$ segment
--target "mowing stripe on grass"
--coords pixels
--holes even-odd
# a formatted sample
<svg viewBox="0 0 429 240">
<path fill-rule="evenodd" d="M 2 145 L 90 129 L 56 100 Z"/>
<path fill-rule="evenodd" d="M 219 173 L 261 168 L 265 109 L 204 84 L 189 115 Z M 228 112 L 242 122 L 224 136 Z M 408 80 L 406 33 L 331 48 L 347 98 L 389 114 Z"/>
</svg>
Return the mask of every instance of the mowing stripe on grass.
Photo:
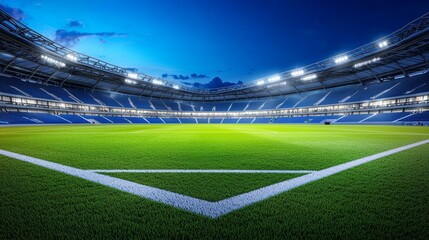
<svg viewBox="0 0 429 240">
<path fill-rule="evenodd" d="M 255 203 L 314 181 L 316 181 L 343 171 L 405 150 L 429 143 L 429 139 L 376 154 L 332 167 L 310 173 L 306 175 L 281 182 L 216 202 L 211 202 L 168 191 L 101 174 L 91 171 L 79 169 L 11 152 L 0 149 L 0 154 L 9 157 L 61 172 L 107 186 L 145 198 L 172 206 L 198 214 L 213 218 L 216 218 Z"/>
<path fill-rule="evenodd" d="M 313 170 L 222 170 L 214 169 L 203 170 L 197 169 L 193 170 L 183 169 L 112 169 L 97 169 L 95 170 L 86 170 L 86 171 L 102 173 L 246 173 L 255 174 L 259 173 L 286 174 L 304 174 L 316 172 Z"/>
</svg>

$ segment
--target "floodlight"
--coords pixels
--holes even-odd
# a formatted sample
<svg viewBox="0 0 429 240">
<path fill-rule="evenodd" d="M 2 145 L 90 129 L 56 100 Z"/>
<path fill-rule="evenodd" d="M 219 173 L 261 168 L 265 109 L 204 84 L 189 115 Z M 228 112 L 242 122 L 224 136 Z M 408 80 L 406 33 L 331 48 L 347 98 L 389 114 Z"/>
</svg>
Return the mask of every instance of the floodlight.
<svg viewBox="0 0 429 240">
<path fill-rule="evenodd" d="M 127 79 L 125 79 L 125 83 L 132 84 L 134 85 L 138 83 L 137 82 L 133 80 Z"/>
<path fill-rule="evenodd" d="M 153 84 L 158 85 L 164 85 L 164 82 L 161 81 L 157 79 L 153 79 L 152 82 Z"/>
<path fill-rule="evenodd" d="M 312 80 L 317 78 L 317 75 L 315 74 L 310 74 L 312 75 L 308 75 L 301 78 L 301 80 L 308 81 L 308 80 Z"/>
<path fill-rule="evenodd" d="M 260 86 L 258 85 L 262 85 L 266 82 L 262 80 L 260 80 L 256 82 L 256 85 Z"/>
<path fill-rule="evenodd" d="M 45 55 L 41 55 L 41 58 L 46 61 L 46 62 L 54 65 L 58 67 L 65 67 L 66 65 L 65 63 L 57 60 Z"/>
<path fill-rule="evenodd" d="M 273 82 L 278 81 L 282 78 L 278 75 L 273 76 L 268 78 L 268 82 Z"/>
<path fill-rule="evenodd" d="M 379 48 L 383 48 L 388 46 L 389 42 L 386 40 L 379 42 L 378 45 Z"/>
<path fill-rule="evenodd" d="M 382 59 L 378 57 L 376 58 L 375 58 L 365 61 L 357 63 L 354 66 L 354 68 L 359 68 L 364 66 L 370 64 L 377 62 L 381 60 Z"/>
<path fill-rule="evenodd" d="M 345 62 L 349 59 L 347 55 L 345 55 L 335 58 L 335 60 L 334 60 L 336 64 L 340 64 Z"/>
<path fill-rule="evenodd" d="M 66 59 L 71 60 L 69 61 L 77 62 L 78 58 L 78 57 L 71 53 L 70 53 L 66 55 Z"/>
<path fill-rule="evenodd" d="M 127 77 L 133 79 L 138 79 L 138 73 L 129 72 L 131 73 L 127 73 Z"/>
<path fill-rule="evenodd" d="M 180 90 L 180 86 L 178 85 L 173 85 L 173 88 L 178 90 L 179 88 Z"/>
<path fill-rule="evenodd" d="M 291 72 L 291 76 L 294 77 L 296 77 L 304 75 L 304 73 L 305 73 L 303 69 L 298 69 L 300 70 L 295 70 Z"/>
</svg>

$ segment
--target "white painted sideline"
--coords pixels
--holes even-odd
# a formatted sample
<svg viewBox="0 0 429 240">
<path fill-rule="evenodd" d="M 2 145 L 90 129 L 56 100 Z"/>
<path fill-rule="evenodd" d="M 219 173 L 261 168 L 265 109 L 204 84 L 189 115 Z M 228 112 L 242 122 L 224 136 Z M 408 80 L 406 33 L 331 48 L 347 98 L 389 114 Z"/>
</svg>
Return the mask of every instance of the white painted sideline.
<svg viewBox="0 0 429 240">
<path fill-rule="evenodd" d="M 429 139 L 376 154 L 332 167 L 310 173 L 306 175 L 264 187 L 256 190 L 216 202 L 211 202 L 168 191 L 124 180 L 104 175 L 91 171 L 79 169 L 35 158 L 3 150 L 0 150 L 0 154 L 9 157 L 34 164 L 84 179 L 117 189 L 123 191 L 185 210 L 212 218 L 216 218 L 236 210 L 274 196 L 292 189 L 306 184 L 335 174 L 354 167 L 412 148 L 429 143 Z"/>
<path fill-rule="evenodd" d="M 235 170 L 213 169 L 194 169 L 190 170 L 186 169 L 97 169 L 95 170 L 85 170 L 90 172 L 105 173 L 246 173 L 255 174 L 259 173 L 278 174 L 304 174 L 317 172 L 313 170 Z"/>
</svg>

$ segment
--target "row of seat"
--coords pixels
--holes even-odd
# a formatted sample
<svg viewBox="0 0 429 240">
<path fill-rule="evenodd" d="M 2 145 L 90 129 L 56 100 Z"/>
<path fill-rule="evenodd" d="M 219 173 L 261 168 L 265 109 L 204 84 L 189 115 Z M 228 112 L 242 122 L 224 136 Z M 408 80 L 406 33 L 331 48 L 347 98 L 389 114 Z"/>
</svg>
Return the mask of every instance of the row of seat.
<svg viewBox="0 0 429 240">
<path fill-rule="evenodd" d="M 0 76 L 0 93 L 10 94 L 43 99 L 60 101 L 72 103 L 80 103 L 121 108 L 132 108 L 152 110 L 197 111 L 230 111 L 263 110 L 291 108 L 328 105 L 342 103 L 362 102 L 362 101 L 395 97 L 396 96 L 405 96 L 414 94 L 429 93 L 429 73 L 425 74 L 381 83 L 376 83 L 360 86 L 352 86 L 316 93 L 293 94 L 285 97 L 267 100 L 220 102 L 213 102 L 207 103 L 194 102 L 194 103 L 147 99 L 132 95 L 127 95 L 98 91 L 90 91 L 81 89 L 56 87 L 34 83 L 26 82 L 14 77 Z"/>
<path fill-rule="evenodd" d="M 215 123 L 232 124 L 269 123 L 298 123 L 319 124 L 328 122 L 333 123 L 384 123 L 407 122 L 429 122 L 429 111 L 419 113 L 405 112 L 370 114 L 341 115 L 323 116 L 313 116 L 260 118 L 171 118 L 149 117 L 146 118 L 140 117 L 132 117 L 85 115 L 60 114 L 58 115 L 46 113 L 20 112 L 0 112 L 0 124 L 72 124 L 81 124 L 85 123 L 88 124 L 92 123 L 97 124 L 109 124 L 118 123 L 129 124 L 133 123 L 140 124 L 184 124 L 188 123 L 199 124 Z"/>
</svg>

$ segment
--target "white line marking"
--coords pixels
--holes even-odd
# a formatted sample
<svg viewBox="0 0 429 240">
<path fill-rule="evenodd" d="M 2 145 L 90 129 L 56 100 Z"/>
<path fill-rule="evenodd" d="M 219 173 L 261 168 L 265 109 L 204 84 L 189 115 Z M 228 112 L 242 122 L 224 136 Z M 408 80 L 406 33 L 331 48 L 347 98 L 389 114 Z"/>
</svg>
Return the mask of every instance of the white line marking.
<svg viewBox="0 0 429 240">
<path fill-rule="evenodd" d="M 261 188 L 256 190 L 219 201 L 219 212 L 217 216 L 212 216 L 213 218 L 218 217 L 257 202 L 261 201 L 292 189 L 306 184 L 335 174 L 354 167 L 379 159 L 405 150 L 429 143 L 429 139 L 422 141 L 397 148 L 376 154 L 345 163 L 311 173 L 306 175 L 281 182 Z"/>
<path fill-rule="evenodd" d="M 304 174 L 316 172 L 313 170 L 232 170 L 214 169 L 210 170 L 210 169 L 206 170 L 194 169 L 97 169 L 95 170 L 85 170 L 90 172 L 107 173 L 249 173 L 253 174 L 258 173 L 281 174 Z"/>
<path fill-rule="evenodd" d="M 376 154 L 318 171 L 313 172 L 306 175 L 271 185 L 246 193 L 216 202 L 211 202 L 168 191 L 124 180 L 96 173 L 92 171 L 83 170 L 27 156 L 3 150 L 0 150 L 0 154 L 9 157 L 34 164 L 81 178 L 123 191 L 185 210 L 212 218 L 216 218 L 255 203 L 266 199 L 314 181 L 319 180 L 354 167 L 418 146 L 429 143 L 429 139 Z"/>
<path fill-rule="evenodd" d="M 205 215 L 207 206 L 210 202 L 172 192 L 144 185 L 125 180 L 120 179 L 84 170 L 71 167 L 56 163 L 7 151 L 3 150 L 0 150 L 0 154 L 9 157 L 61 172 L 107 186 L 152 200 L 183 209 L 188 211 Z"/>
</svg>

